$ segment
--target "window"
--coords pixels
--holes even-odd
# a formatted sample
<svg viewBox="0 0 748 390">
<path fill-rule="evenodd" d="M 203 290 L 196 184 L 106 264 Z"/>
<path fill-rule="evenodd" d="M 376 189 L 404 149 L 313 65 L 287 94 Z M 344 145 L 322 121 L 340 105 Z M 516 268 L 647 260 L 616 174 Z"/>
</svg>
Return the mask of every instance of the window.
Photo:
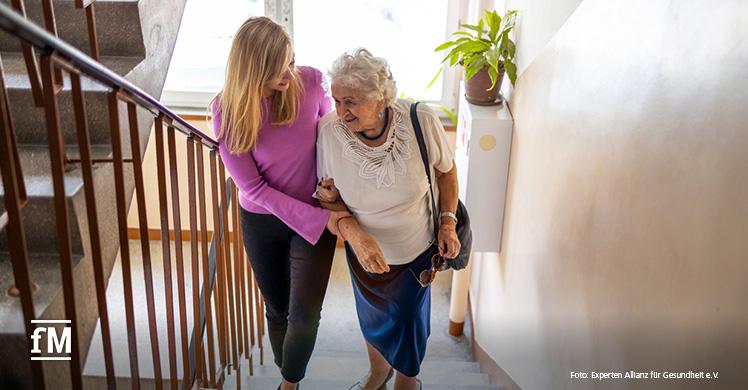
<svg viewBox="0 0 748 390">
<path fill-rule="evenodd" d="M 179 109 L 193 109 L 200 113 L 204 113 L 211 98 L 222 88 L 225 76 L 225 67 L 232 39 L 237 28 L 250 16 L 264 15 L 264 5 L 262 0 L 221 0 L 219 8 L 214 0 L 187 0 L 176 44 L 164 88 L 162 99 L 167 106 Z"/>
<path fill-rule="evenodd" d="M 457 28 L 461 5 L 460 0 L 257 0 L 221 0 L 221 7 L 216 7 L 214 0 L 188 0 L 172 62 L 166 82 L 163 101 L 168 105 L 178 108 L 194 108 L 203 113 L 210 98 L 221 88 L 225 74 L 225 64 L 234 31 L 248 16 L 265 14 L 287 25 L 293 36 L 297 64 L 315 66 L 326 73 L 332 63 L 341 53 L 366 46 L 373 54 L 387 59 L 397 83 L 399 93 L 421 100 L 440 103 L 452 109 L 456 107 L 456 81 L 453 70 L 447 67 L 431 88 L 425 89 L 437 71 L 443 53 L 436 53 L 432 50 Z"/>
</svg>

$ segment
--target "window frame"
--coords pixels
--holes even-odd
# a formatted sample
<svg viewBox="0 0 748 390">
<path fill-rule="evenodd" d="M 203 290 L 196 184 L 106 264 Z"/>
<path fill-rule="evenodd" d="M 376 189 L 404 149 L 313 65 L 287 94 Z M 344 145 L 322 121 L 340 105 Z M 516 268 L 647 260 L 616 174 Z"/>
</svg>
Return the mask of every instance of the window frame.
<svg viewBox="0 0 748 390">
<path fill-rule="evenodd" d="M 188 88 L 178 89 L 168 89 L 164 88 L 161 101 L 178 112 L 189 113 L 201 112 L 208 109 L 208 104 L 217 92 L 194 90 Z M 459 85 L 462 73 L 461 66 L 452 67 L 446 62 L 442 67 L 442 95 L 440 101 L 426 100 L 427 104 L 444 107 L 453 112 L 457 112 Z M 264 14 L 286 27 L 293 40 L 294 33 L 293 26 L 293 0 L 264 0 Z M 468 0 L 447 0 L 447 29 L 444 40 L 450 39 L 453 32 L 458 31 L 460 25 L 467 15 L 468 9 Z M 440 110 L 436 110 L 443 120 L 447 119 L 446 115 Z"/>
</svg>

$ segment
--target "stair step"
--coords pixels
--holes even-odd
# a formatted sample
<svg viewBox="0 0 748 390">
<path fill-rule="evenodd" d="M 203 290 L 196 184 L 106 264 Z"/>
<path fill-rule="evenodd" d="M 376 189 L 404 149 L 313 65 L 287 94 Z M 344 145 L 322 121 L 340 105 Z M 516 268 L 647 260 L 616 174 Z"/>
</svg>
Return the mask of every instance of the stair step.
<svg viewBox="0 0 748 390">
<path fill-rule="evenodd" d="M 303 379 L 299 387 L 304 390 L 346 390 L 360 378 L 353 377 L 344 366 L 332 375 L 330 375 L 340 379 Z M 423 382 L 423 388 L 429 390 L 498 390 L 498 386 L 487 384 L 465 384 L 431 383 Z M 254 377 L 244 377 L 240 384 L 242 389 L 275 389 L 280 383 L 279 378 L 252 376 Z M 237 388 L 236 375 L 230 375 L 226 377 L 223 387 L 225 389 L 233 389 Z M 393 389 L 394 380 L 390 380 L 387 385 L 387 389 Z"/>
<path fill-rule="evenodd" d="M 145 58 L 146 53 L 141 26 L 141 21 L 138 0 L 97 0 L 95 4 L 96 25 L 97 37 L 99 44 L 99 50 L 102 56 L 131 56 Z M 58 33 L 59 37 L 82 51 L 90 54 L 90 48 L 85 10 L 76 8 L 72 0 L 54 0 L 53 4 Z M 43 26 L 43 15 L 40 1 L 25 1 L 26 16 L 38 24 Z M 17 40 L 4 32 L 0 32 L 0 51 L 21 52 L 20 45 Z M 4 4 L 9 4 L 10 0 L 1 0 Z"/>
<path fill-rule="evenodd" d="M 419 377 L 424 383 L 452 384 L 457 385 L 484 385 L 489 383 L 487 376 L 479 372 L 479 367 L 477 363 L 467 362 L 435 361 L 424 360 Z M 345 370 L 346 377 L 354 382 L 367 373 L 369 368 L 368 359 L 360 359 L 325 357 L 318 357 L 312 356 L 308 366 L 305 378 L 325 380 L 332 378 L 341 378 L 341 369 Z M 281 378 L 280 371 L 269 359 L 264 366 L 254 366 L 254 376 L 261 377 Z M 247 369 L 242 371 L 246 373 Z"/>
<path fill-rule="evenodd" d="M 51 168 L 49 150 L 44 146 L 19 146 L 19 154 L 28 200 L 27 205 L 21 210 L 27 247 L 31 251 L 38 253 L 57 253 L 57 230 L 55 218 L 55 209 L 53 183 L 50 176 Z M 65 192 L 68 199 L 69 223 L 71 235 L 72 251 L 76 254 L 83 255 L 78 217 L 76 217 L 75 200 L 83 196 L 83 181 L 78 165 L 73 165 L 73 169 L 65 173 Z M 103 157 L 110 156 L 110 148 L 106 146 L 92 146 L 92 155 Z M 2 234 L 0 238 L 0 252 L 8 252 L 7 235 Z M 5 210 L 4 196 L 5 192 L 0 182 L 0 212 Z M 69 156 L 79 156 L 78 148 L 70 146 L 66 149 Z M 104 164 L 94 164 L 94 178 L 103 176 L 97 173 Z M 80 217 L 85 218 L 84 210 Z"/>
<path fill-rule="evenodd" d="M 46 129 L 46 119 L 43 109 L 35 106 L 28 75 L 23 56 L 19 53 L 1 53 L 6 86 L 10 100 L 11 112 L 18 139 L 18 144 L 47 144 Z M 95 144 L 110 143 L 108 106 L 107 95 L 110 89 L 88 78 L 82 78 L 81 82 L 86 104 L 87 119 L 91 136 L 91 142 Z M 60 123 L 64 133 L 64 138 L 67 143 L 75 143 L 76 131 L 70 80 L 65 72 L 64 88 L 58 96 L 58 107 L 60 114 Z M 104 66 L 108 67 L 120 75 L 126 75 L 142 62 L 140 58 L 132 57 L 103 57 L 101 60 Z M 29 115 L 29 111 L 36 112 L 36 115 Z"/>
<path fill-rule="evenodd" d="M 0 334 L 4 338 L 14 336 L 19 337 L 21 341 L 19 345 L 23 348 L 21 354 L 27 353 L 25 339 L 24 320 L 22 314 L 20 298 L 8 296 L 7 292 L 10 286 L 14 284 L 13 270 L 9 255 L 5 253 L 0 253 Z M 33 295 L 36 318 L 42 317 L 45 308 L 52 302 L 62 285 L 61 280 L 59 257 L 55 254 L 43 254 L 29 253 L 30 275 L 31 280 L 39 286 Z M 74 265 L 78 264 L 82 257 L 74 254 L 73 261 Z M 5 356 L 16 356 L 8 352 L 4 350 Z M 13 344 L 4 342 L 5 347 Z"/>
<path fill-rule="evenodd" d="M 354 368 L 362 372 L 368 371 L 368 358 L 363 354 L 359 357 L 354 357 L 342 355 L 332 356 L 333 355 L 321 356 L 315 351 L 313 354 L 308 367 L 309 372 L 315 371 L 326 372 L 342 366 L 349 368 Z M 470 361 L 431 360 L 426 358 L 421 366 L 422 372 L 427 373 L 443 371 L 461 372 L 468 373 L 480 373 L 480 368 L 479 363 Z"/>
</svg>

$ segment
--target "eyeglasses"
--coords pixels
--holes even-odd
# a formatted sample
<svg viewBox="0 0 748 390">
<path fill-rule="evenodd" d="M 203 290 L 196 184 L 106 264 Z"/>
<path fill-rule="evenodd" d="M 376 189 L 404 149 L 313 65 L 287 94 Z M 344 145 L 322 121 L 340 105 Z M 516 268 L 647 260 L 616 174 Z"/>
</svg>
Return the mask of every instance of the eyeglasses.
<svg viewBox="0 0 748 390">
<path fill-rule="evenodd" d="M 437 272 L 447 270 L 447 263 L 445 258 L 438 254 L 434 254 L 431 259 L 431 267 L 422 271 L 417 278 L 418 282 L 422 287 L 426 287 L 430 285 L 435 279 Z M 411 269 L 411 273 L 415 276 L 415 274 Z"/>
</svg>

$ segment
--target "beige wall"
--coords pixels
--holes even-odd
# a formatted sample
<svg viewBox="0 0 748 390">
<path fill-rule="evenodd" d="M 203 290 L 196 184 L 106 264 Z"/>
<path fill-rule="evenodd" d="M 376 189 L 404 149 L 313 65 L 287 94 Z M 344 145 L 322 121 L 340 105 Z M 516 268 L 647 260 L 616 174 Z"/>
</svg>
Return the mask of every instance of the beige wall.
<svg viewBox="0 0 748 390">
<path fill-rule="evenodd" d="M 511 103 L 515 124 L 501 254 L 476 256 L 472 271 L 471 288 L 476 340 L 523 389 L 748 388 L 748 376 L 743 372 L 748 358 L 748 235 L 748 18 L 748 7 L 741 1 L 626 1 L 587 0 L 583 2 L 546 47 L 540 51 L 518 80 Z M 720 381 L 570 381 L 569 372 L 594 370 L 720 371 Z M 520 45 L 535 41 L 528 11 L 524 16 Z M 529 0 L 526 9 L 554 8 L 555 1 Z M 535 14 L 534 26 L 544 26 L 546 14 Z M 546 35 L 546 27 L 537 27 L 538 37 Z M 563 18 L 551 17 L 550 25 Z"/>
<path fill-rule="evenodd" d="M 143 166 L 148 223 L 149 229 L 160 229 L 160 212 L 158 194 L 158 174 L 156 162 L 156 150 L 155 131 L 152 130 L 146 149 Z M 189 230 L 189 199 L 187 165 L 186 137 L 177 132 L 175 138 L 177 157 L 177 169 L 179 180 L 180 204 L 182 230 Z M 210 188 L 210 169 L 208 148 L 203 148 L 206 186 L 205 191 L 207 205 L 212 204 L 212 196 Z M 128 217 L 128 228 L 135 228 L 139 227 L 136 198 L 134 195 Z M 167 200 L 168 204 L 170 229 L 173 229 L 169 168 L 167 163 L 167 175 L 165 179 L 167 184 Z M 207 121 L 189 121 L 192 125 L 208 134 L 212 134 Z M 212 213 L 209 209 L 206 219 L 208 230 L 213 230 L 213 220 Z M 164 155 L 168 157 L 167 139 L 165 135 L 164 142 Z"/>
</svg>

